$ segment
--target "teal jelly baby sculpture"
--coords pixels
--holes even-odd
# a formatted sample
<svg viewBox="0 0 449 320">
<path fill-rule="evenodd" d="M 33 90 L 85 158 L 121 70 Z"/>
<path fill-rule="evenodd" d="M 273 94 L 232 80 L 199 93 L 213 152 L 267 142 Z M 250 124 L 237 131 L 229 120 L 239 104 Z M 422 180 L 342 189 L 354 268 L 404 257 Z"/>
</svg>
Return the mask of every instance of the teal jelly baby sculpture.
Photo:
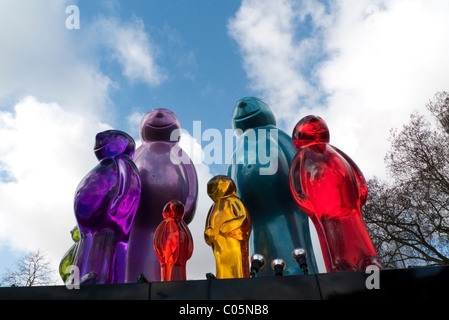
<svg viewBox="0 0 449 320">
<path fill-rule="evenodd" d="M 178 144 L 181 126 L 179 120 L 172 111 L 162 108 L 158 108 L 149 111 L 142 119 L 140 129 L 142 144 L 136 151 L 134 161 L 139 171 L 142 188 L 142 195 L 132 228 L 129 241 L 126 277 L 126 282 L 136 282 L 141 273 L 149 281 L 161 281 L 160 263 L 153 246 L 155 232 L 162 219 L 161 213 L 168 202 L 172 200 L 178 200 L 184 205 L 185 213 L 183 219 L 187 225 L 192 221 L 196 208 L 198 185 L 196 170 L 191 160 Z"/>
<path fill-rule="evenodd" d="M 368 189 L 362 172 L 350 157 L 337 148 L 329 144 L 330 139 L 328 127 L 321 117 L 310 115 L 301 119 L 296 125 L 293 131 L 292 138 L 297 151 L 290 168 L 290 184 L 291 192 L 299 206 L 309 215 L 316 227 L 322 249 L 325 265 L 328 272 L 353 271 L 364 271 L 370 264 L 380 269 L 383 268 L 378 259 L 377 254 L 362 218 L 361 209 L 366 201 Z"/>
<path fill-rule="evenodd" d="M 75 264 L 78 268 L 81 283 L 90 284 L 123 283 L 125 279 L 127 245 L 132 223 L 134 219 L 140 197 L 141 186 L 138 171 L 132 160 L 135 148 L 135 143 L 132 137 L 120 130 L 107 130 L 96 135 L 96 141 L 94 149 L 95 154 L 100 163 L 83 178 L 76 191 L 74 207 L 75 215 L 81 236 Z"/>
<path fill-rule="evenodd" d="M 276 121 L 273 113 L 267 104 L 260 99 L 252 97 L 247 97 L 238 101 L 233 111 L 232 122 L 234 131 L 238 139 L 230 161 L 228 159 L 227 173 L 237 185 L 237 195 L 245 205 L 251 215 L 252 223 L 252 231 L 249 246 L 251 255 L 256 253 L 261 254 L 269 261 L 280 257 L 286 261 L 291 258 L 291 252 L 299 246 L 307 250 L 307 261 L 309 273 L 318 273 L 309 227 L 309 218 L 296 204 L 290 192 L 288 172 L 290 164 L 296 152 L 290 137 L 284 132 L 276 127 Z M 287 262 L 284 275 L 294 275 L 303 273 L 297 263 L 292 260 L 292 264 Z M 271 270 L 264 268 L 259 271 L 258 276 L 272 276 Z"/>
</svg>

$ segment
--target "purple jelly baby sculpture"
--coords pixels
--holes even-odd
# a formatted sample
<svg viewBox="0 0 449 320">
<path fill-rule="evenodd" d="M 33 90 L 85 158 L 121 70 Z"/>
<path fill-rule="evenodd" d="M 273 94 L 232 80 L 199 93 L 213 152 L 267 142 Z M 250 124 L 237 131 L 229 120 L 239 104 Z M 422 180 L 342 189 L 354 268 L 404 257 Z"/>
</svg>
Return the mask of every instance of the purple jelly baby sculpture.
<svg viewBox="0 0 449 320">
<path fill-rule="evenodd" d="M 75 215 L 81 235 L 78 253 L 74 263 L 79 269 L 80 280 L 84 284 L 98 284 L 121 283 L 125 281 L 127 245 L 131 228 L 136 212 L 140 198 L 141 186 L 138 170 L 132 160 L 135 149 L 135 142 L 131 136 L 119 130 L 107 130 L 96 135 L 94 150 L 96 156 L 100 163 L 84 177 L 78 186 L 76 192 L 74 206 Z"/>
<path fill-rule="evenodd" d="M 160 263 L 153 246 L 155 232 L 162 219 L 161 213 L 168 202 L 172 200 L 177 200 L 184 204 L 185 213 L 183 219 L 187 225 L 192 221 L 196 208 L 198 189 L 198 184 L 196 170 L 190 158 L 178 144 L 180 137 L 181 125 L 175 114 L 168 109 L 158 108 L 149 111 L 142 119 L 140 129 L 142 144 L 136 151 L 136 155 L 134 161 L 139 171 L 142 187 L 142 195 L 131 231 L 128 249 L 128 255 L 126 277 L 126 282 L 136 282 L 141 274 L 149 281 L 161 281 Z"/>
</svg>

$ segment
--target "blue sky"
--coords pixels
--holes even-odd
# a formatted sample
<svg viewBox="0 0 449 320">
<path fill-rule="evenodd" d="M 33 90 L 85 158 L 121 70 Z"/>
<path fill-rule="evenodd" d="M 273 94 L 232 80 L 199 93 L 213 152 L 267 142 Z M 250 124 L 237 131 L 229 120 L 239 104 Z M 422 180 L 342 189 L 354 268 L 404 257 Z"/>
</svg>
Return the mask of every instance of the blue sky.
<svg viewBox="0 0 449 320">
<path fill-rule="evenodd" d="M 410 113 L 416 110 L 425 113 L 424 106 L 435 92 L 449 88 L 449 22 L 446 16 L 449 6 L 446 0 L 361 0 L 321 1 L 315 0 L 239 1 L 235 0 L 103 1 L 72 0 L 58 1 L 7 0 L 0 3 L 0 181 L 0 273 L 14 262 L 21 253 L 38 249 L 45 250 L 55 266 L 70 245 L 70 232 L 75 222 L 72 209 L 74 192 L 79 182 L 97 163 L 92 150 L 95 133 L 112 127 L 128 132 L 138 141 L 139 121 L 145 112 L 158 107 L 169 108 L 177 114 L 183 128 L 192 134 L 194 121 L 201 121 L 201 130 L 216 129 L 224 135 L 226 129 L 231 129 L 231 112 L 237 100 L 246 96 L 256 96 L 264 99 L 273 109 L 280 128 L 290 134 L 294 124 L 307 114 L 321 115 L 330 128 L 331 142 L 353 158 L 367 177 L 387 177 L 383 160 L 388 147 L 389 130 L 406 122 Z M 224 173 L 224 163 L 208 165 L 200 162 L 197 166 L 200 185 L 199 207 L 191 227 L 196 247 L 188 268 L 189 278 L 200 278 L 213 269 L 213 259 L 209 248 L 203 243 L 202 231 L 210 200 L 205 192 L 205 184 L 213 175 Z M 77 5 L 80 12 L 80 29 L 66 29 L 67 9 L 68 5 Z M 203 148 L 210 142 L 194 140 L 186 133 L 181 141 L 195 150 Z"/>
</svg>

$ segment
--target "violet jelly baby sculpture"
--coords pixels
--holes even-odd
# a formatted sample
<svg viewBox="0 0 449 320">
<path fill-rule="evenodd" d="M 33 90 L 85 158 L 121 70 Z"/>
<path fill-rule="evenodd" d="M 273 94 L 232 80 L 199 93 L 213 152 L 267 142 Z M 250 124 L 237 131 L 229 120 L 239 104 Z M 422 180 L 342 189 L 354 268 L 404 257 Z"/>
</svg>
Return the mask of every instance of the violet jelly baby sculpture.
<svg viewBox="0 0 449 320">
<path fill-rule="evenodd" d="M 159 259 L 161 267 L 161 281 L 177 281 L 186 280 L 186 268 L 187 260 L 191 258 L 193 251 L 193 238 L 186 223 L 182 219 L 184 215 L 184 206 L 179 200 L 172 200 L 166 204 L 162 212 L 163 220 L 156 229 L 154 240 L 154 249 Z"/>
<path fill-rule="evenodd" d="M 76 191 L 74 206 L 75 215 L 81 235 L 77 256 L 75 264 L 79 268 L 81 283 L 100 284 L 123 283 L 125 278 L 127 246 L 132 223 L 134 219 L 140 197 L 141 187 L 138 171 L 132 160 L 135 148 L 135 143 L 132 137 L 120 130 L 108 130 L 97 134 L 94 150 L 96 156 L 100 163 L 83 178 Z"/>
<path fill-rule="evenodd" d="M 248 245 L 251 229 L 251 224 L 250 217 L 243 203 L 236 195 L 236 187 L 233 180 L 227 176 L 222 175 L 218 175 L 209 180 L 207 187 L 207 192 L 209 196 L 214 202 L 211 207 L 207 217 L 204 235 L 206 243 L 212 248 L 216 264 L 216 276 L 218 279 L 229 278 L 246 278 L 250 276 L 249 263 L 249 254 Z"/>
<path fill-rule="evenodd" d="M 367 198 L 367 185 L 363 175 L 359 168 L 347 155 L 337 148 L 329 144 L 329 131 L 325 122 L 318 116 L 310 115 L 301 119 L 296 125 L 293 131 L 292 140 L 297 152 L 292 162 L 289 173 L 290 189 L 296 202 L 310 217 L 316 228 L 320 243 L 326 268 L 330 272 L 365 270 L 370 265 L 375 265 L 380 269 L 382 268 L 362 217 L 361 210 Z"/>
<path fill-rule="evenodd" d="M 142 275 L 149 281 L 161 281 L 161 270 L 160 263 L 153 246 L 155 232 L 162 219 L 161 213 L 168 202 L 172 200 L 180 200 L 184 205 L 185 213 L 183 219 L 187 225 L 191 222 L 195 214 L 198 190 L 198 184 L 196 170 L 190 158 L 178 144 L 181 126 L 179 120 L 173 112 L 167 109 L 160 108 L 149 111 L 142 119 L 140 129 L 142 144 L 136 151 L 134 161 L 139 171 L 142 188 L 141 198 L 130 235 L 126 276 L 126 282 L 137 282 L 138 277 Z"/>
</svg>

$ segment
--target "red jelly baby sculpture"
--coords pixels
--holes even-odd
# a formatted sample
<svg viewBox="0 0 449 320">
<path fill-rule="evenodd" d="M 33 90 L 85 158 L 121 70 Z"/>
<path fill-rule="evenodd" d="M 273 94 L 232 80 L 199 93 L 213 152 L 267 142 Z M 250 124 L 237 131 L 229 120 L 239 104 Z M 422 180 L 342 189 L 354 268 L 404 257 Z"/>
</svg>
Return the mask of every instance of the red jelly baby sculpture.
<svg viewBox="0 0 449 320">
<path fill-rule="evenodd" d="M 207 217 L 204 235 L 206 243 L 212 248 L 216 263 L 216 277 L 220 279 L 227 278 L 245 278 L 249 277 L 249 262 L 248 241 L 250 236 L 251 228 L 250 216 L 242 202 L 236 195 L 236 187 L 233 180 L 227 176 L 222 175 L 218 175 L 209 180 L 207 187 L 207 192 L 209 196 L 214 202 L 211 207 Z"/>
<path fill-rule="evenodd" d="M 182 219 L 184 215 L 184 206 L 179 200 L 172 200 L 166 204 L 162 212 L 163 220 L 156 229 L 154 240 L 154 249 L 159 259 L 161 266 L 161 281 L 173 281 L 186 280 L 186 267 L 187 261 L 192 256 L 193 250 L 193 239 L 187 225 Z"/>
<path fill-rule="evenodd" d="M 326 268 L 328 272 L 365 270 L 367 266 L 372 265 L 382 268 L 363 220 L 361 213 L 361 208 L 367 200 L 367 185 L 362 173 L 356 164 L 342 151 L 329 144 L 329 131 L 325 122 L 318 116 L 310 115 L 301 119 L 296 125 L 293 131 L 292 140 L 297 152 L 292 162 L 289 173 L 290 189 L 299 207 L 308 214 L 315 226 L 318 234 Z"/>
</svg>

